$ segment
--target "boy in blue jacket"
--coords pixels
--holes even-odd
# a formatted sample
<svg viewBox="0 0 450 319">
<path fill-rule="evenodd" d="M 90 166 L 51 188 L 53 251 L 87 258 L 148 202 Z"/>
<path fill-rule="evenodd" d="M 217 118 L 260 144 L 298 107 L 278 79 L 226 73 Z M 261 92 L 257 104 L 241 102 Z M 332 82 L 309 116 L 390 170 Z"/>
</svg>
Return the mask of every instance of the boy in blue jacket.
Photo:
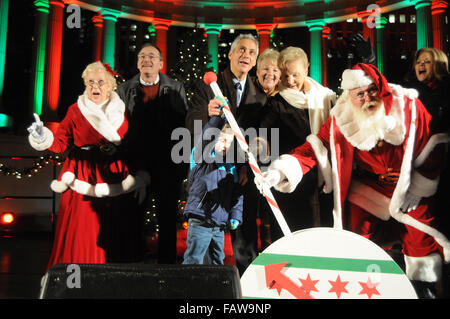
<svg viewBox="0 0 450 319">
<path fill-rule="evenodd" d="M 229 221 L 231 230 L 236 229 L 242 221 L 243 201 L 242 191 L 239 182 L 239 177 L 234 163 L 227 163 L 225 159 L 227 151 L 230 149 L 234 136 L 232 129 L 226 124 L 224 119 L 219 116 L 213 116 L 203 129 L 202 135 L 192 151 L 191 168 L 188 181 L 189 193 L 184 213 L 188 218 L 187 248 L 185 252 L 183 264 L 203 264 L 205 255 L 209 258 L 209 263 L 222 265 L 225 256 L 224 251 L 224 230 Z M 221 129 L 219 138 L 215 141 L 213 136 L 208 138 L 211 129 L 216 129 L 217 133 Z"/>
</svg>

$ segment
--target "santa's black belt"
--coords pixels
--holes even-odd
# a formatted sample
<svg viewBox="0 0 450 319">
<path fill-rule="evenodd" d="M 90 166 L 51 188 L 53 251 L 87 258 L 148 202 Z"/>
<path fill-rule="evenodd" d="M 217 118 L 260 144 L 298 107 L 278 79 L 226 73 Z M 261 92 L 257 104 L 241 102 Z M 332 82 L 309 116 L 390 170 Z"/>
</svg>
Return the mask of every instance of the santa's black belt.
<svg viewBox="0 0 450 319">
<path fill-rule="evenodd" d="M 395 185 L 398 181 L 400 173 L 396 172 L 390 172 L 382 174 L 377 174 L 361 169 L 356 169 L 354 172 L 355 175 L 361 178 L 368 178 L 372 180 L 377 180 L 387 184 Z"/>
<path fill-rule="evenodd" d="M 104 155 L 113 155 L 118 151 L 118 147 L 115 144 L 111 143 L 103 143 L 105 144 L 97 145 L 85 145 L 77 148 L 83 151 L 97 152 L 98 153 Z"/>
</svg>

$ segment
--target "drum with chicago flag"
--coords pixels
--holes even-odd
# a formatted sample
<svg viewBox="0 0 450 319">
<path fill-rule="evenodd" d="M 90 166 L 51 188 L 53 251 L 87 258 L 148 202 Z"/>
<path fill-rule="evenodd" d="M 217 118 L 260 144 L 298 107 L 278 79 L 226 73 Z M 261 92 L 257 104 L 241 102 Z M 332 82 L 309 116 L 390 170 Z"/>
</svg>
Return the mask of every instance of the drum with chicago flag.
<svg viewBox="0 0 450 319">
<path fill-rule="evenodd" d="M 242 294 L 243 298 L 312 299 L 416 299 L 417 295 L 411 283 L 397 263 L 381 248 L 369 240 L 352 232 L 331 228 L 312 228 L 294 232 L 288 236 L 284 236 L 265 249 L 252 263 L 246 270 L 241 279 Z"/>
</svg>

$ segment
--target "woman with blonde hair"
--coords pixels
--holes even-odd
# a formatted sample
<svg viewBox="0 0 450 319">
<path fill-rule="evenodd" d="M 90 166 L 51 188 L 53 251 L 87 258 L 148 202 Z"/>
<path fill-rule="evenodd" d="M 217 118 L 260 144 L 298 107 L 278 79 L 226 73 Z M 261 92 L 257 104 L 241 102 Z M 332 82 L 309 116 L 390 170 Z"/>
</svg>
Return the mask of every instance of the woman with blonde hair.
<svg viewBox="0 0 450 319">
<path fill-rule="evenodd" d="M 144 190 L 149 180 L 145 173 L 137 173 L 128 160 L 133 157 L 121 147 L 123 140 L 128 131 L 128 120 L 124 103 L 114 91 L 116 83 L 109 67 L 98 61 L 88 65 L 82 74 L 86 90 L 70 108 L 54 133 L 44 126 L 36 113 L 35 117 L 36 121 L 29 127 L 29 141 L 32 147 L 40 151 L 46 150 L 60 154 L 69 151 L 58 178 L 51 183 L 51 188 L 54 192 L 61 193 L 60 205 L 53 248 L 47 268 L 57 263 L 95 263 L 118 262 L 137 262 L 143 258 L 143 247 L 141 241 L 141 229 L 142 219 L 138 216 L 137 201 L 134 196 Z"/>
<path fill-rule="evenodd" d="M 450 134 L 450 75 L 448 65 L 448 56 L 442 51 L 435 48 L 422 48 L 415 53 L 412 71 L 405 86 L 416 89 L 419 94 L 419 98 L 432 117 L 431 124 L 432 133 Z M 438 188 L 436 194 L 437 210 L 436 223 L 442 226 L 442 231 L 446 236 L 450 236 L 450 216 L 447 211 L 450 206 L 450 200 L 448 194 L 448 190 L 450 187 L 450 156 L 448 153 L 448 143 L 447 146 L 447 166 L 441 174 Z M 448 274 L 450 271 L 448 265 L 444 265 L 444 271 Z"/>
<path fill-rule="evenodd" d="M 304 143 L 309 135 L 317 133 L 320 127 L 328 117 L 330 110 L 336 99 L 336 94 L 331 90 L 324 87 L 312 78 L 308 76 L 309 64 L 307 55 L 300 47 L 288 47 L 280 52 L 278 60 L 278 66 L 281 71 L 281 83 L 279 87 L 279 93 L 268 99 L 261 123 L 261 127 L 279 128 L 278 152 L 284 154 Z M 274 190 L 274 195 L 281 209 L 286 220 L 292 231 L 320 225 L 320 215 L 318 207 L 318 195 L 319 177 L 317 172 L 305 177 L 293 193 L 284 193 Z M 272 241 L 282 236 L 278 226 L 271 226 Z M 275 145 L 270 145 L 272 150 L 276 149 Z M 269 139 L 274 143 L 274 138 Z"/>
<path fill-rule="evenodd" d="M 280 77 L 281 73 L 278 67 L 278 62 L 279 52 L 272 48 L 267 48 L 264 52 L 260 54 L 257 60 L 256 78 L 256 82 L 259 87 L 265 92 L 267 96 L 274 96 L 278 92 L 278 88 L 280 81 Z"/>
<path fill-rule="evenodd" d="M 435 48 L 422 48 L 415 53 L 412 71 L 409 77 L 408 83 L 404 86 L 414 88 L 419 92 L 419 98 L 433 118 L 432 123 L 434 132 L 449 132 L 450 124 L 450 76 L 448 66 L 448 56 L 442 51 Z"/>
</svg>

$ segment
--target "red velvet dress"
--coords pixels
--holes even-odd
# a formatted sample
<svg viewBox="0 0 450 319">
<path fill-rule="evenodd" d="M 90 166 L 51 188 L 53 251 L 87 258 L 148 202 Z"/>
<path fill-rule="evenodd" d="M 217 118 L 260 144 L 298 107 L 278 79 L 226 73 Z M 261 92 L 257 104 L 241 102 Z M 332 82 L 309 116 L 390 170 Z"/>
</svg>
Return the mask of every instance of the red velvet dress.
<svg viewBox="0 0 450 319">
<path fill-rule="evenodd" d="M 48 268 L 57 263 L 94 263 L 117 262 L 132 262 L 141 261 L 143 249 L 141 237 L 143 220 L 138 213 L 136 200 L 133 192 L 136 182 L 123 158 L 124 153 L 118 151 L 112 155 L 99 150 L 99 146 L 104 144 L 113 145 L 119 144 L 128 129 L 128 121 L 124 115 L 120 115 L 122 108 L 116 112 L 119 116 L 111 115 L 115 121 L 114 125 L 104 124 L 105 116 L 99 123 L 94 115 L 81 111 L 80 104 L 82 100 L 81 96 L 77 103 L 70 107 L 66 116 L 61 123 L 48 150 L 57 153 L 62 153 L 73 147 L 69 152 L 57 181 L 53 181 L 51 186 L 54 191 L 62 193 L 60 203 L 53 249 L 48 264 Z"/>
</svg>

